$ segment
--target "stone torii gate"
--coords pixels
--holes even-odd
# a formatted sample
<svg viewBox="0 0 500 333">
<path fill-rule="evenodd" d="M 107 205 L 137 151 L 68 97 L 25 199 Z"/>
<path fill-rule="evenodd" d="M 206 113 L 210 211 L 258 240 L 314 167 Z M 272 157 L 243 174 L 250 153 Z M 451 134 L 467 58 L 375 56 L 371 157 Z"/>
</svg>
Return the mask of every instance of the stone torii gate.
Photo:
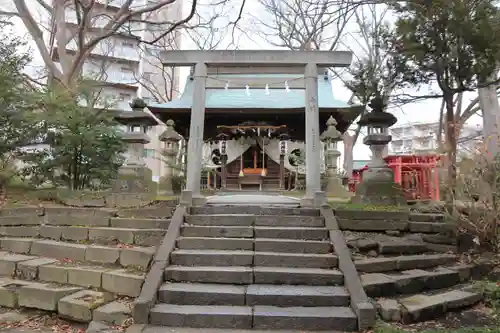
<svg viewBox="0 0 500 333">
<path fill-rule="evenodd" d="M 252 50 L 212 51 L 176 50 L 174 51 L 163 51 L 162 56 L 164 66 L 194 66 L 194 88 L 189 131 L 187 165 L 187 178 L 186 189 L 183 193 L 181 200 L 184 204 L 202 205 L 205 201 L 200 192 L 200 183 L 202 164 L 202 153 L 205 111 L 207 67 L 256 66 L 264 66 L 276 69 L 276 73 L 283 73 L 292 74 L 303 73 L 305 78 L 305 103 L 306 135 L 305 140 L 306 152 L 306 195 L 301 201 L 301 206 L 318 206 L 324 203 L 326 199 L 324 194 L 321 190 L 320 173 L 320 143 L 318 97 L 318 67 L 348 67 L 351 63 L 353 53 L 345 51 L 295 51 L 273 50 Z"/>
</svg>

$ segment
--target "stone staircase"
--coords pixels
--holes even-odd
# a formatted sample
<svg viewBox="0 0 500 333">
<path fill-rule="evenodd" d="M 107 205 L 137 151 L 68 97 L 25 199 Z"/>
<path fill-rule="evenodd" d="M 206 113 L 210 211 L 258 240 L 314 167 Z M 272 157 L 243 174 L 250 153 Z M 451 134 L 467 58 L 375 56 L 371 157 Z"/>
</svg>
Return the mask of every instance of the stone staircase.
<svg viewBox="0 0 500 333">
<path fill-rule="evenodd" d="M 51 208 L 33 208 L 5 209 L 0 211 L 0 306 L 13 308 L 24 307 L 58 312 L 60 316 L 82 322 L 97 320 L 107 321 L 113 324 L 121 324 L 131 315 L 131 300 L 126 297 L 137 297 L 140 293 L 144 278 L 158 246 L 163 238 L 171 221 L 166 217 L 172 213 L 167 208 L 165 216 L 148 216 L 146 211 L 147 218 L 134 218 L 137 212 L 133 210 L 118 212 L 114 210 L 53 207 Z"/>
<path fill-rule="evenodd" d="M 453 252 L 456 248 L 454 241 L 449 234 L 451 225 L 445 223 L 443 215 L 433 214 L 414 214 L 398 217 L 394 215 L 370 213 L 358 219 L 341 212 L 337 212 L 339 223 L 342 227 L 347 244 L 351 248 L 352 256 L 363 286 L 368 296 L 376 300 L 379 313 L 383 320 L 408 323 L 433 319 L 448 311 L 452 311 L 475 304 L 482 299 L 482 295 L 474 289 L 469 281 L 474 269 L 474 265 L 459 263 L 459 257 Z"/>
<path fill-rule="evenodd" d="M 343 274 L 337 269 L 338 259 L 333 251 L 325 221 L 318 209 L 270 208 L 255 206 L 206 206 L 192 208 L 186 216 L 174 249 L 170 256 L 170 263 L 164 273 L 164 282 L 158 290 L 157 301 L 149 313 L 149 324 L 158 326 L 228 329 L 281 330 L 331 330 L 354 331 L 358 328 L 357 318 L 350 306 L 350 296 L 343 284 Z"/>
</svg>

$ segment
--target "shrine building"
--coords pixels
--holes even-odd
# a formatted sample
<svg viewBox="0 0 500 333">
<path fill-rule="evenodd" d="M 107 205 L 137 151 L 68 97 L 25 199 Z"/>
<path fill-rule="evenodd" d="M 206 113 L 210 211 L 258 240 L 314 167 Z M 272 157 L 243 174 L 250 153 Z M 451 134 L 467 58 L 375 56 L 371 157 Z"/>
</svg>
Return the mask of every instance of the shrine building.
<svg viewBox="0 0 500 333">
<path fill-rule="evenodd" d="M 264 66 L 207 67 L 205 102 L 205 118 L 203 134 L 204 145 L 202 163 L 205 170 L 213 170 L 216 176 L 212 181 L 218 189 L 222 186 L 230 190 L 239 189 L 269 190 L 286 189 L 283 182 L 290 184 L 292 174 L 304 175 L 307 166 L 303 157 L 305 151 L 306 107 L 305 103 L 306 97 L 304 72 L 297 71 L 297 74 L 283 74 L 290 71 L 280 71 Z M 362 105 L 351 105 L 335 99 L 332 87 L 332 77 L 326 69 L 318 67 L 317 79 L 319 118 L 319 130 L 321 134 L 326 130 L 328 117 L 333 116 L 337 122 L 337 129 L 343 134 L 366 107 Z M 164 122 L 170 119 L 175 122 L 175 129 L 184 139 L 189 140 L 191 110 L 193 106 L 195 82 L 192 71 L 187 80 L 183 93 L 179 98 L 163 104 L 153 104 L 148 106 L 149 110 Z M 221 172 L 221 140 L 225 141 L 223 155 L 224 172 Z M 322 170 L 324 170 L 324 154 L 321 155 Z M 286 140 L 286 151 L 284 151 L 284 140 Z"/>
</svg>

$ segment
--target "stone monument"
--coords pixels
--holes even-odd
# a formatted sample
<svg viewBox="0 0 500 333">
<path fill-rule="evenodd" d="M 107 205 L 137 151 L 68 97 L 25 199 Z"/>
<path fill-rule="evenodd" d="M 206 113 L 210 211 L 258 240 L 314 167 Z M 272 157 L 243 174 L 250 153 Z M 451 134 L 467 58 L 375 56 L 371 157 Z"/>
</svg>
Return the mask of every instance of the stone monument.
<svg viewBox="0 0 500 333">
<path fill-rule="evenodd" d="M 407 205 L 401 185 L 395 183 L 392 169 L 387 164 L 383 158 L 383 153 L 385 148 L 392 138 L 388 133 L 388 128 L 397 123 L 397 118 L 393 115 L 384 111 L 386 106 L 381 97 L 374 97 L 369 105 L 373 111 L 364 114 L 358 123 L 361 126 L 367 126 L 368 135 L 363 139 L 363 143 L 369 146 L 372 153 L 371 160 L 368 165 L 368 169 L 363 172 L 362 176 L 362 180 L 356 187 L 356 192 L 351 201 L 354 203 L 377 204 L 382 205 Z"/>
<path fill-rule="evenodd" d="M 164 132 L 159 136 L 159 140 L 164 143 L 163 152 L 163 157 L 165 160 L 166 165 L 165 170 L 164 181 L 161 189 L 164 194 L 173 194 L 172 182 L 172 178 L 175 174 L 175 168 L 176 158 L 178 154 L 179 150 L 179 142 L 183 139 L 181 135 L 175 131 L 175 124 L 173 120 L 169 119 L 166 123 L 166 128 Z"/>
<path fill-rule="evenodd" d="M 151 115 L 144 111 L 146 104 L 140 99 L 135 99 L 130 104 L 132 111 L 124 111 L 115 116 L 115 119 L 121 124 L 127 127 L 121 139 L 127 144 L 127 150 L 125 154 L 125 160 L 122 166 L 119 170 L 118 177 L 113 187 L 113 193 L 146 193 L 155 194 L 157 186 L 152 180 L 152 172 L 146 165 L 144 158 L 144 145 L 150 142 L 150 139 L 146 133 L 149 127 L 157 125 L 157 121 Z"/>
<path fill-rule="evenodd" d="M 351 197 L 350 193 L 346 190 L 342 184 L 342 181 L 337 172 L 338 171 L 337 162 L 338 158 L 341 154 L 337 148 L 338 142 L 342 140 L 342 134 L 336 129 L 337 121 L 331 115 L 326 123 L 327 129 L 321 134 L 321 141 L 323 141 L 325 148 L 326 184 L 326 190 L 327 196 L 332 197 L 346 198 Z"/>
</svg>

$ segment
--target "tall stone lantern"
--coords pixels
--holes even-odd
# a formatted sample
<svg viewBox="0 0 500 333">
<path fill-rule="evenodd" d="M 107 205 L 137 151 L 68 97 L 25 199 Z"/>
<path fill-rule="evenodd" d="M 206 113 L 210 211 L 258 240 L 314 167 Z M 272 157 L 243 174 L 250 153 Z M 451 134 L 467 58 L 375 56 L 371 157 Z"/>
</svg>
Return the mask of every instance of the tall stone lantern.
<svg viewBox="0 0 500 333">
<path fill-rule="evenodd" d="M 371 160 L 368 165 L 368 169 L 363 172 L 362 176 L 362 180 L 356 187 L 356 193 L 352 200 L 354 203 L 360 203 L 390 205 L 405 205 L 404 193 L 400 185 L 395 183 L 392 169 L 387 164 L 383 158 L 383 153 L 387 145 L 392 139 L 387 130 L 398 121 L 394 115 L 384 111 L 385 107 L 382 98 L 377 97 L 372 99 L 369 105 L 373 111 L 364 114 L 358 123 L 359 125 L 367 127 L 367 134 L 363 140 L 364 144 L 369 146 L 372 153 Z"/>
<path fill-rule="evenodd" d="M 330 116 L 326 123 L 327 129 L 322 134 L 320 138 L 323 142 L 325 147 L 326 187 L 326 192 L 328 196 L 335 197 L 348 197 L 349 195 L 348 191 L 342 186 L 342 182 L 337 173 L 338 167 L 337 162 L 338 158 L 341 154 L 338 148 L 338 144 L 342 139 L 342 133 L 336 129 L 337 123 L 336 119 Z"/>
<path fill-rule="evenodd" d="M 166 128 L 164 132 L 159 136 L 159 140 L 163 143 L 163 156 L 166 162 L 165 173 L 164 177 L 165 181 L 161 190 L 168 194 L 173 194 L 172 181 L 172 177 L 174 176 L 176 159 L 179 151 L 179 143 L 182 139 L 181 135 L 175 131 L 175 122 L 169 118 L 166 123 Z"/>
<path fill-rule="evenodd" d="M 150 127 L 157 125 L 157 121 L 148 113 L 144 111 L 145 104 L 140 103 L 142 100 L 137 99 L 131 102 L 132 111 L 125 111 L 121 112 L 115 116 L 116 121 L 125 126 L 126 128 L 122 135 L 122 140 L 126 143 L 127 149 L 125 156 L 125 160 L 119 171 L 118 179 L 114 187 L 114 192 L 149 192 L 156 188 L 153 183 L 151 170 L 147 167 L 144 159 L 145 145 L 151 141 L 146 133 Z"/>
</svg>

